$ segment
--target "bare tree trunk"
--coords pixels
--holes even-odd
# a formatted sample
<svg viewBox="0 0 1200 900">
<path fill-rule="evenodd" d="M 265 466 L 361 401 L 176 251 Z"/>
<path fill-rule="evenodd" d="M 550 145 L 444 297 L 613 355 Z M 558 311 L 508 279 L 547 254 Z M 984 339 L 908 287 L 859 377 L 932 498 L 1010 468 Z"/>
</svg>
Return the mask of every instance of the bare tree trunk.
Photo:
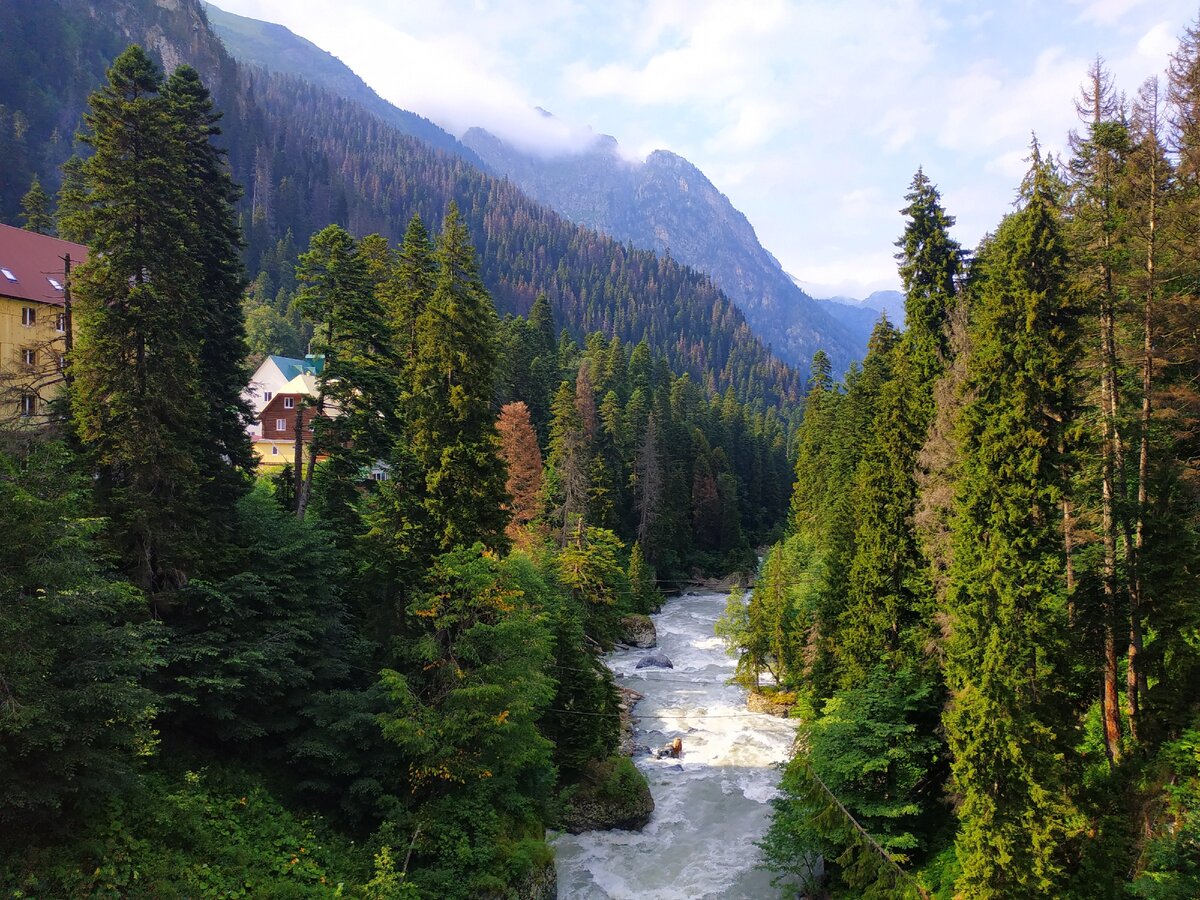
<svg viewBox="0 0 1200 900">
<path fill-rule="evenodd" d="M 1159 155 L 1157 147 L 1157 90 L 1152 99 L 1154 106 L 1151 128 L 1152 154 L 1150 162 L 1149 179 L 1145 290 L 1142 313 L 1143 341 L 1141 366 L 1142 396 L 1140 419 L 1138 474 L 1133 546 L 1131 565 L 1130 624 L 1126 694 L 1131 732 L 1136 739 L 1141 716 L 1141 698 L 1147 687 L 1146 677 L 1142 663 L 1143 637 L 1141 610 L 1144 604 L 1143 559 L 1148 491 L 1150 448 L 1150 423 L 1152 411 L 1153 351 L 1153 303 L 1156 291 L 1157 211 L 1159 169 Z"/>
</svg>

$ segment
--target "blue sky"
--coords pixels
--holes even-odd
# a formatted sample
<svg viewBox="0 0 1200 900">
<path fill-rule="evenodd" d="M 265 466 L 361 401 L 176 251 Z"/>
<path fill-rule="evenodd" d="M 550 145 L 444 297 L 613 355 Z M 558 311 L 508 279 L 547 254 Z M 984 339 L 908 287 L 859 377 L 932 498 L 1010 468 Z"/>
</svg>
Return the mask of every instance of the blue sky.
<svg viewBox="0 0 1200 900">
<path fill-rule="evenodd" d="M 918 165 L 939 185 L 962 244 L 972 247 L 1010 208 L 1033 130 L 1050 151 L 1062 150 L 1068 130 L 1077 125 L 1072 101 L 1094 56 L 1103 55 L 1120 89 L 1133 96 L 1144 79 L 1162 73 L 1181 33 L 1200 12 L 1196 0 L 1012 0 L 1002 3 L 955 0 L 604 0 L 432 0 L 215 0 L 225 10 L 283 24 L 337 56 L 392 102 L 427 116 L 456 134 L 479 124 L 520 145 L 546 153 L 572 152 L 597 132 L 614 135 L 632 160 L 660 147 L 675 151 L 698 165 L 753 223 L 761 241 L 812 294 L 863 296 L 871 290 L 898 287 L 892 244 L 902 228 L 903 195 Z M 540 106 L 556 114 L 552 122 L 533 111 Z"/>
</svg>

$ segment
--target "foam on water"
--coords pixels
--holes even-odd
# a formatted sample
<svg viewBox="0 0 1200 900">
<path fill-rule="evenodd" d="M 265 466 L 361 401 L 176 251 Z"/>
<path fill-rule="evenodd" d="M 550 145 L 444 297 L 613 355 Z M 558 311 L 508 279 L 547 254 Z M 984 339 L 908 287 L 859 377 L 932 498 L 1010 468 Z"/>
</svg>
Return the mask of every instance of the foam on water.
<svg viewBox="0 0 1200 900">
<path fill-rule="evenodd" d="M 647 777 L 655 802 L 655 813 L 643 832 L 595 832 L 577 836 L 561 835 L 555 839 L 560 897 L 584 900 L 703 900 L 774 897 L 768 874 L 756 868 L 760 856 L 755 844 L 766 830 L 780 775 L 777 765 L 788 758 L 795 728 L 786 719 L 747 712 L 744 690 L 725 683 L 734 671 L 734 661 L 726 654 L 723 641 L 713 635 L 713 625 L 725 606 L 726 594 L 702 593 L 672 599 L 654 619 L 661 649 L 673 662 L 675 669 L 635 669 L 647 651 L 629 650 L 610 654 L 607 661 L 620 682 L 644 695 L 637 707 L 636 743 L 656 748 L 680 736 L 685 751 L 681 760 L 637 756 L 636 761 Z"/>
</svg>

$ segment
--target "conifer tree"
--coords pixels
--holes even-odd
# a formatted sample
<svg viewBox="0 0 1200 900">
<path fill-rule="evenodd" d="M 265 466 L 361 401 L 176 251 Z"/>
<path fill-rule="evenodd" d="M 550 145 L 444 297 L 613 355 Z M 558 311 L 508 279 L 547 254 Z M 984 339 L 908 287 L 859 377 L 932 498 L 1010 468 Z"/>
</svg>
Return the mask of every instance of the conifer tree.
<svg viewBox="0 0 1200 900">
<path fill-rule="evenodd" d="M 341 226 L 331 225 L 312 237 L 308 251 L 301 255 L 296 273 L 303 286 L 296 299 L 296 308 L 315 326 L 313 350 L 324 358 L 317 379 L 312 444 L 304 473 L 297 471 L 297 516 L 303 519 L 311 498 L 316 457 L 328 454 L 331 483 L 341 486 L 340 509 L 352 501 L 351 486 L 365 478 L 365 468 L 387 455 L 395 432 L 396 400 L 395 367 L 390 331 L 369 275 L 367 261 L 352 237 Z"/>
<path fill-rule="evenodd" d="M 111 521 L 111 533 L 136 584 L 151 592 L 178 586 L 209 548 L 207 536 L 196 526 L 203 521 L 205 473 L 195 438 L 203 433 L 211 415 L 200 376 L 205 322 L 200 261 L 190 252 L 200 238 L 192 218 L 188 161 L 171 108 L 162 94 L 162 75 L 142 49 L 133 45 L 113 62 L 106 84 L 92 95 L 83 138 L 95 151 L 81 166 L 85 195 L 66 223 L 67 233 L 88 235 L 93 255 L 76 271 L 74 289 L 78 335 L 72 356 L 72 412 L 75 428 L 97 468 L 101 510 Z"/>
<path fill-rule="evenodd" d="M 394 335 L 401 366 L 401 387 L 406 391 L 410 389 L 411 375 L 417 352 L 417 323 L 421 313 L 433 294 L 437 271 L 432 242 L 421 219 L 415 214 L 408 225 L 400 248 L 394 274 L 383 287 L 386 308 Z"/>
<path fill-rule="evenodd" d="M 507 471 L 506 491 L 511 499 L 508 505 L 511 518 L 505 532 L 518 547 L 528 543 L 528 527 L 542 512 L 543 462 L 526 403 L 518 401 L 504 405 L 497 423 L 502 455 Z"/>
<path fill-rule="evenodd" d="M 249 376 L 245 364 L 247 353 L 242 298 L 247 283 L 240 257 L 243 244 L 235 208 L 242 191 L 231 179 L 225 153 L 212 142 L 220 133 L 221 114 L 215 111 L 209 92 L 193 67 L 180 65 L 168 78 L 162 91 L 183 147 L 192 217 L 197 236 L 189 251 L 200 267 L 198 315 L 201 325 L 200 373 L 209 412 L 198 449 L 207 522 L 229 535 L 235 503 L 245 492 L 255 463 L 247 432 L 250 410 L 242 395 Z"/>
<path fill-rule="evenodd" d="M 576 400 L 576 394 L 568 381 L 563 381 L 555 395 L 551 408 L 550 446 L 548 460 L 551 475 L 548 486 L 560 546 L 565 545 L 569 537 L 586 515 L 591 469 L 583 423 Z"/>
<path fill-rule="evenodd" d="M 1078 354 L 1077 327 L 1067 288 L 1067 255 L 1049 165 L 1039 160 L 1036 145 L 1023 208 L 1005 219 L 985 252 L 981 285 L 975 295 L 969 382 L 973 397 L 961 414 L 963 457 L 954 524 L 954 551 L 949 590 L 952 635 L 947 648 L 946 674 L 953 701 L 944 723 L 952 752 L 954 785 L 959 794 L 957 852 L 963 873 L 956 887 L 967 897 L 1020 897 L 1054 892 L 1062 873 L 1061 847 L 1073 828 L 1072 811 L 1064 791 L 1063 747 L 1068 736 L 1049 684 L 1062 676 L 1062 647 L 1066 624 L 1065 582 L 1056 517 L 1065 477 L 1059 437 L 1070 411 L 1072 374 Z"/>
<path fill-rule="evenodd" d="M 948 236 L 955 219 L 942 208 L 939 191 L 919 168 L 905 197 L 909 205 L 901 211 L 907 218 L 905 232 L 896 245 L 901 250 L 896 255 L 905 294 L 905 317 L 907 353 L 913 363 L 915 378 L 912 386 L 928 396 L 934 380 L 944 367 L 948 354 L 948 336 L 946 329 L 950 309 L 956 293 L 956 281 L 961 273 L 962 254 L 959 244 Z"/>
<path fill-rule="evenodd" d="M 455 206 L 450 205 L 434 254 L 439 269 L 433 294 L 417 320 L 417 348 L 408 414 L 414 452 L 426 471 L 426 507 L 434 525 L 437 545 L 445 549 L 481 541 L 490 548 L 505 546 L 505 475 L 492 408 L 497 366 L 497 319 L 491 300 L 482 285 L 468 231 Z"/>
<path fill-rule="evenodd" d="M 29 189 L 21 201 L 22 217 L 24 223 L 22 227 L 26 230 L 48 235 L 54 233 L 54 219 L 50 212 L 49 203 L 49 198 L 35 174 Z"/>
</svg>

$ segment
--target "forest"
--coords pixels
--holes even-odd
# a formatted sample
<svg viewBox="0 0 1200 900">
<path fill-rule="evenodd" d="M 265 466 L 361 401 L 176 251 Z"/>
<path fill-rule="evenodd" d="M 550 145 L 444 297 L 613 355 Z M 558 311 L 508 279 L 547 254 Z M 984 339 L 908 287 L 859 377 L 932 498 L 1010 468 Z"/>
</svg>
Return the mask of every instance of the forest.
<svg viewBox="0 0 1200 900">
<path fill-rule="evenodd" d="M 90 260 L 70 273 L 75 334 L 52 427 L 5 431 L 0 449 L 0 596 L 0 883 L 11 897 L 358 896 L 376 898 L 541 896 L 554 874 L 546 834 L 581 792 L 617 797 L 646 788 L 629 759 L 615 756 L 619 716 L 613 678 L 598 656 L 619 637 L 623 617 L 654 611 L 665 589 L 695 575 L 754 570 L 755 547 L 781 536 L 792 478 L 787 445 L 795 413 L 787 404 L 740 401 L 733 385 L 680 373 L 648 344 L 593 332 L 577 344 L 540 294 L 525 317 L 497 315 L 465 220 L 451 200 L 433 232 L 414 215 L 397 243 L 330 224 L 251 285 L 237 205 L 241 196 L 221 144 L 221 114 L 196 70 L 184 64 L 165 76 L 138 45 L 121 52 L 89 99 L 81 136 L 86 152 L 69 160 L 56 201 L 37 184 L 21 200 L 23 225 L 86 242 Z M 257 357 L 293 347 L 247 343 L 246 315 L 283 293 L 292 334 L 324 358 L 315 404 L 338 412 L 315 420 L 311 452 L 273 474 L 257 474 L 243 393 Z"/>
<path fill-rule="evenodd" d="M 1035 138 L 1014 208 L 971 253 L 955 242 L 939 190 L 922 170 L 911 181 L 896 257 L 906 293 L 906 330 L 879 322 L 864 362 L 836 384 L 827 359 L 815 357 L 795 449 L 796 480 L 786 538 L 772 546 L 749 598 L 734 595 L 718 627 L 737 656 L 740 683 L 787 700 L 802 723 L 770 829 L 760 845 L 779 879 L 838 897 L 1194 897 L 1200 894 L 1200 608 L 1198 604 L 1197 295 L 1200 276 L 1200 23 L 1188 30 L 1170 61 L 1168 81 L 1149 80 L 1130 98 L 1119 92 L 1102 58 L 1095 60 L 1077 100 L 1080 123 L 1062 157 L 1042 153 Z"/>
</svg>

